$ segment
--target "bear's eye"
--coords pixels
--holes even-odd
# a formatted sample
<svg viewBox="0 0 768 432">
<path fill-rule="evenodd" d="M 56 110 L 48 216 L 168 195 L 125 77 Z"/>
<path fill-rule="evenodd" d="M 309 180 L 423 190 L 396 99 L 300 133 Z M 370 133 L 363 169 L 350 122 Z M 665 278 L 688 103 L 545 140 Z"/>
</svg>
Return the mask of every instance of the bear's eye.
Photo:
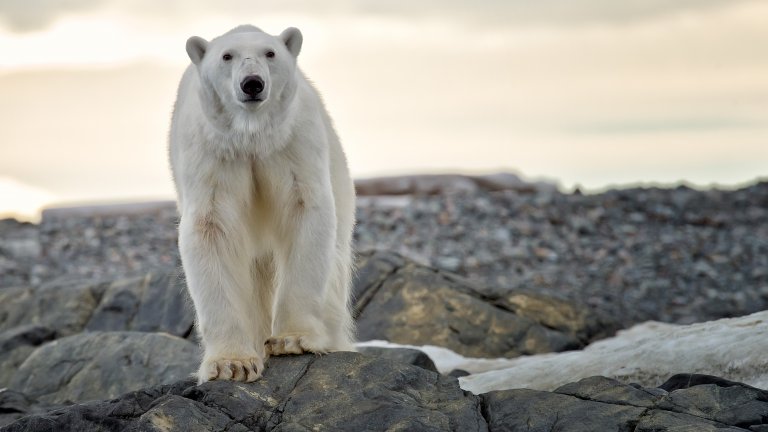
<svg viewBox="0 0 768 432">
<path fill-rule="evenodd" d="M 266 53 L 266 57 L 268 58 L 272 58 L 275 57 L 275 52 L 273 51 L 267 51 Z"/>
<path fill-rule="evenodd" d="M 228 53 L 227 53 L 223 55 L 222 58 L 225 61 L 230 61 L 232 59 L 232 55 Z"/>
</svg>

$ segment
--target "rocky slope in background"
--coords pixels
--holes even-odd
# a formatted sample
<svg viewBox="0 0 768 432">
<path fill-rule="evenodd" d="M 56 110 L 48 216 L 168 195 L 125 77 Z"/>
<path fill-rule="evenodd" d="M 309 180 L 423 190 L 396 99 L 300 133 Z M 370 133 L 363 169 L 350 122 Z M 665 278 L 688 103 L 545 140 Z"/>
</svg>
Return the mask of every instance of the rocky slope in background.
<svg viewBox="0 0 768 432">
<path fill-rule="evenodd" d="M 422 193 L 414 195 L 361 196 L 358 205 L 358 225 L 354 236 L 358 250 L 381 249 L 395 251 L 419 262 L 459 274 L 502 293 L 509 289 L 547 294 L 569 300 L 577 300 L 627 325 L 652 319 L 683 324 L 751 313 L 768 307 L 768 182 L 733 191 L 698 191 L 687 188 L 615 190 L 596 195 L 562 194 L 549 184 L 517 184 L 503 176 L 490 186 L 469 176 L 418 176 L 405 179 L 386 179 L 359 187 L 371 193 Z M 35 285 L 63 275 L 109 279 L 159 270 L 166 272 L 178 266 L 175 229 L 177 218 L 173 203 L 147 203 L 140 205 L 47 211 L 40 225 L 19 224 L 14 221 L 0 221 L 0 287 Z"/>
</svg>

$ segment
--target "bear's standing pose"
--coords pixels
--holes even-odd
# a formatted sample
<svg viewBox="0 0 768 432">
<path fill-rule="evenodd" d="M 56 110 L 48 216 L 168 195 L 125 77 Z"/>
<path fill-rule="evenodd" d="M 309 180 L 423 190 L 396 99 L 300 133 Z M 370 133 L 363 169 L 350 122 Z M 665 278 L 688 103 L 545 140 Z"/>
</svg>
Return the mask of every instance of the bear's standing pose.
<svg viewBox="0 0 768 432">
<path fill-rule="evenodd" d="M 351 238 L 354 222 L 354 189 L 341 145 L 318 93 L 295 64 L 303 42 L 300 31 L 292 27 L 273 37 L 252 26 L 240 26 L 208 42 L 197 36 L 188 40 L 185 48 L 192 62 L 181 79 L 170 130 L 170 160 L 177 192 L 180 215 L 179 246 L 188 288 L 195 306 L 204 352 L 198 375 L 199 382 L 216 379 L 251 382 L 261 376 L 267 355 L 353 350 L 353 323 L 348 305 L 351 273 Z"/>
</svg>

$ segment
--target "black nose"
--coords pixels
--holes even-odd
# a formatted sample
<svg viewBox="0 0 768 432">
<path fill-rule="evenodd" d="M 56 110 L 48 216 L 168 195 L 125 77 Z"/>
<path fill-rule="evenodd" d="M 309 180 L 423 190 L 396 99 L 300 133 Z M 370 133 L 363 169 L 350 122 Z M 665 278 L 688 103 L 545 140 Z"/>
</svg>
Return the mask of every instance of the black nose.
<svg viewBox="0 0 768 432">
<path fill-rule="evenodd" d="M 256 75 L 252 75 L 247 77 L 241 82 L 240 86 L 243 92 L 248 95 L 254 97 L 261 93 L 264 89 L 264 80 L 260 76 Z"/>
</svg>

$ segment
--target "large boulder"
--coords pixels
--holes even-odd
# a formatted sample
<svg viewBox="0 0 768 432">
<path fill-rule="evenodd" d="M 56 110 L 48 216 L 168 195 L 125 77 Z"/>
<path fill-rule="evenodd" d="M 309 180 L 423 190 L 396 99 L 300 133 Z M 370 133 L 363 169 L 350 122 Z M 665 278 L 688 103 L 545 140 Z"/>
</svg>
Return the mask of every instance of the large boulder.
<svg viewBox="0 0 768 432">
<path fill-rule="evenodd" d="M 190 376 L 197 368 L 200 354 L 197 346 L 186 340 L 162 333 L 122 332 L 90 332 L 71 336 L 49 342 L 35 349 L 13 373 L 8 387 L 43 402 L 52 403 L 77 402 L 114 397 L 126 392 L 153 385 L 174 382 Z"/>
<path fill-rule="evenodd" d="M 71 406 L 45 413 L 33 412 L 34 401 L 25 400 L 17 394 L 8 395 L 7 408 L 0 392 L 0 424 L 11 415 L 14 419 L 25 411 L 30 414 L 3 428 L 5 432 L 74 430 L 137 431 L 205 430 L 214 431 L 300 431 L 315 430 L 349 431 L 404 430 L 433 431 L 560 431 L 564 432 L 597 431 L 764 431 L 768 425 L 768 392 L 737 383 L 700 375 L 675 376 L 660 389 L 622 384 L 607 378 L 595 377 L 569 384 L 551 392 L 524 389 L 497 391 L 477 396 L 461 390 L 456 380 L 415 366 L 354 353 L 333 353 L 325 356 L 304 355 L 271 358 L 263 377 L 254 383 L 210 382 L 197 386 L 190 380 L 142 389 L 111 400 Z"/>
<path fill-rule="evenodd" d="M 379 252 L 360 256 L 358 276 L 354 294 L 359 340 L 384 340 L 404 344 L 443 346 L 465 356 L 480 357 L 515 357 L 520 355 L 553 352 L 582 348 L 593 339 L 613 330 L 614 326 L 591 313 L 586 308 L 552 298 L 528 293 L 483 290 L 450 273 L 419 265 L 396 254 Z"/>
<path fill-rule="evenodd" d="M 84 330 L 163 332 L 186 338 L 192 334 L 194 321 L 194 310 L 186 289 L 183 277 L 179 272 L 154 272 L 141 277 L 119 279 L 108 286 L 84 329 Z"/>
<path fill-rule="evenodd" d="M 7 386 L 13 377 L 18 375 L 21 364 L 43 343 L 59 338 L 80 334 L 84 331 L 122 331 L 161 332 L 184 338 L 193 338 L 194 312 L 182 279 L 176 272 L 164 273 L 151 273 L 138 277 L 118 279 L 112 282 L 97 282 L 86 279 L 72 278 L 60 278 L 37 287 L 0 289 L 0 387 Z M 146 386 L 149 382 L 134 383 L 135 388 Z M 92 394 L 95 399 L 106 395 Z"/>
<path fill-rule="evenodd" d="M 87 323 L 94 309 L 98 305 L 100 296 L 104 287 L 97 283 L 82 280 L 72 281 L 62 279 L 53 283 L 49 283 L 33 288 L 11 288 L 0 290 L 0 331 L 8 330 L 21 325 L 36 325 L 56 329 L 57 334 L 64 336 L 80 332 Z"/>
<path fill-rule="evenodd" d="M 109 282 L 75 278 L 59 278 L 40 286 L 28 288 L 11 288 L 0 290 L 0 332 L 22 325 L 35 325 L 54 329 L 58 336 L 71 335 L 85 330 L 94 331 L 159 331 L 183 337 L 191 335 L 194 319 L 194 313 L 181 275 L 175 272 L 166 273 L 156 272 L 137 277 L 119 279 Z"/>
<path fill-rule="evenodd" d="M 729 383 L 713 377 L 685 375 L 672 378 L 676 383 L 698 381 L 695 385 L 667 386 L 668 390 L 621 384 L 614 380 L 602 377 L 593 377 L 569 384 L 550 392 L 522 389 L 495 391 L 482 396 L 490 430 L 519 431 L 545 431 L 556 430 L 566 432 L 620 431 L 649 432 L 676 431 L 718 432 L 733 431 L 766 431 L 766 411 L 768 407 L 768 392 L 737 383 Z"/>
</svg>

